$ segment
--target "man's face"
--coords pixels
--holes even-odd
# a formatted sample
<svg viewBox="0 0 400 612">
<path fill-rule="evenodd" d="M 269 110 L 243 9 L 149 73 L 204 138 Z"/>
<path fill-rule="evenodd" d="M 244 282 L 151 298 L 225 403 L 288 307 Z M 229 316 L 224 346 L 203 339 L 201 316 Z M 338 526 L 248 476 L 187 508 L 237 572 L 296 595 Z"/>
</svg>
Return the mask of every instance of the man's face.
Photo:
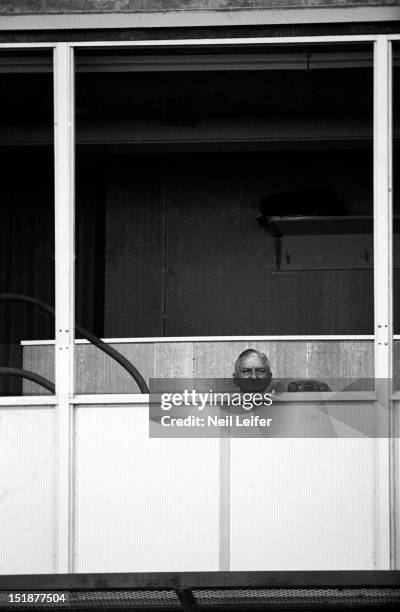
<svg viewBox="0 0 400 612">
<path fill-rule="evenodd" d="M 271 372 L 267 362 L 261 356 L 256 353 L 252 353 L 242 358 L 237 365 L 234 375 L 234 383 L 244 392 L 262 392 L 266 390 L 272 378 Z"/>
</svg>

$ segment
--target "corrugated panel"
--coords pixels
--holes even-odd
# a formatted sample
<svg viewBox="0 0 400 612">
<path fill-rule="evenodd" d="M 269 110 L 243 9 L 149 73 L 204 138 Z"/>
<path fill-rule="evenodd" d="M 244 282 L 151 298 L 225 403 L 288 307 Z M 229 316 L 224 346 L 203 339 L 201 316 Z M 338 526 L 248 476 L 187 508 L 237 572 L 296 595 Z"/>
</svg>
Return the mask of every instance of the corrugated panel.
<svg viewBox="0 0 400 612">
<path fill-rule="evenodd" d="M 195 571 L 218 570 L 219 532 L 219 440 L 201 440 L 149 439 L 148 407 L 93 406 L 76 408 L 75 423 L 75 545 L 74 572 L 175 571 Z"/>
<path fill-rule="evenodd" d="M 13 574 L 48 573 L 54 571 L 54 529 L 55 525 L 54 500 L 55 433 L 54 426 L 54 409 L 45 407 L 11 407 L 1 406 L 0 411 L 0 540 L 1 544 L 0 565 L 0 574 Z"/>
</svg>

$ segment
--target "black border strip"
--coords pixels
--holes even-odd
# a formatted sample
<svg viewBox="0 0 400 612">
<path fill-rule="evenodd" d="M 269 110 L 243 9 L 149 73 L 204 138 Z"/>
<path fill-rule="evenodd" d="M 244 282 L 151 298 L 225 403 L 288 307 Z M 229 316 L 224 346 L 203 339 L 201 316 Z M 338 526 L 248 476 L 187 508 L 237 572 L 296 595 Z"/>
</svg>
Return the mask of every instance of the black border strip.
<svg viewBox="0 0 400 612">
<path fill-rule="evenodd" d="M 65 30 L 34 30 L 26 31 L 8 30 L 0 31 L 0 43 L 83 42 L 93 41 L 106 42 L 114 41 L 155 40 L 161 40 L 215 38 L 278 37 L 309 36 L 325 36 L 394 34 L 400 33 L 400 21 L 389 21 L 387 22 L 359 22 L 312 24 L 308 23 L 302 24 L 227 26 L 215 26 L 144 28 Z"/>
<path fill-rule="evenodd" d="M 245 572 L 239 571 L 217 572 L 192 572 L 120 573 L 57 574 L 21 575 L 0 575 L 0 590 L 108 590 L 129 589 L 152 590 L 181 589 L 270 588 L 400 588 L 400 571 L 388 570 L 367 570 L 365 571 L 287 571 Z"/>
</svg>

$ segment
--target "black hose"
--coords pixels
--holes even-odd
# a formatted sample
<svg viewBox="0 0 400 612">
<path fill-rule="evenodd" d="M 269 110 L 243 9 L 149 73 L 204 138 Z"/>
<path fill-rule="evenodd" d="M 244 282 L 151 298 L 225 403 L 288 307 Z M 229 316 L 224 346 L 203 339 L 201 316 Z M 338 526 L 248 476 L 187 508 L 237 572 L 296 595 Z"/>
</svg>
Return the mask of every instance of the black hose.
<svg viewBox="0 0 400 612">
<path fill-rule="evenodd" d="M 19 368 L 9 367 L 0 367 L 0 375 L 15 376 L 28 379 L 45 388 L 51 392 L 51 393 L 55 394 L 55 386 L 52 382 L 38 374 L 30 371 Z"/>
<path fill-rule="evenodd" d="M 84 328 L 76 324 L 74 329 L 87 340 L 96 346 L 116 361 L 128 372 L 138 385 L 141 393 L 147 394 L 150 392 L 146 382 L 140 373 L 130 361 L 115 349 Z M 32 304 L 51 315 L 55 319 L 55 309 L 46 303 L 38 299 L 28 296 L 10 293 L 0 293 L 0 300 L 13 301 L 19 301 Z"/>
</svg>

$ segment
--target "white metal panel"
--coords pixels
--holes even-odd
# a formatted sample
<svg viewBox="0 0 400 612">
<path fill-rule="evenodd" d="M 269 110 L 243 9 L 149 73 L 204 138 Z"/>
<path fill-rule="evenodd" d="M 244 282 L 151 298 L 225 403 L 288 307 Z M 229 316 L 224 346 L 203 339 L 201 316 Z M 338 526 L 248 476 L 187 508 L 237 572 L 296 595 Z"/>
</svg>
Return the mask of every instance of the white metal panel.
<svg viewBox="0 0 400 612">
<path fill-rule="evenodd" d="M 90 406 L 75 408 L 75 508 L 74 572 L 193 571 L 219 570 L 219 439 L 149 439 L 148 407 L 144 406 Z"/>
<path fill-rule="evenodd" d="M 54 573 L 55 529 L 54 500 L 54 472 L 55 450 L 54 408 L 48 407 L 0 407 L 0 574 Z"/>
<path fill-rule="evenodd" d="M 376 439 L 332 439 L 231 439 L 231 570 L 326 570 L 377 569 L 376 553 L 374 472 L 376 468 L 373 449 Z"/>
</svg>

